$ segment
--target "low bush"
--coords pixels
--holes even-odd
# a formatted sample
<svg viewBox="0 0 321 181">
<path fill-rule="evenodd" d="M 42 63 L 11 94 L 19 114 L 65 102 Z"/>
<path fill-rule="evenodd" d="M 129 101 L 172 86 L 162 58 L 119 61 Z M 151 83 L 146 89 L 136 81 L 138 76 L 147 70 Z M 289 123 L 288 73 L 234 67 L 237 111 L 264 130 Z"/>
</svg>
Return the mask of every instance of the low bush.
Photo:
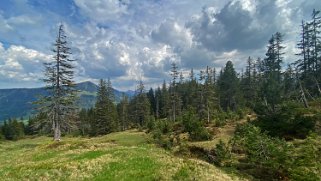
<svg viewBox="0 0 321 181">
<path fill-rule="evenodd" d="M 284 138 L 288 140 L 295 139 L 293 138 L 298 138 L 302 139 L 306 138 L 310 131 L 314 131 L 317 119 L 316 114 L 310 109 L 304 108 L 298 104 L 290 103 L 286 103 L 281 105 L 278 109 L 273 112 L 267 109 L 263 106 L 257 107 L 256 112 L 258 115 L 258 119 L 253 123 L 262 129 L 262 130 L 267 132 L 270 136 Z"/>
<path fill-rule="evenodd" d="M 5 138 L 1 133 L 0 131 L 0 141 L 5 139 Z"/>
<path fill-rule="evenodd" d="M 198 119 L 194 111 L 192 110 L 188 110 L 188 111 L 184 113 L 182 119 L 183 119 L 182 122 L 184 129 L 184 131 L 188 132 L 191 140 L 195 141 L 210 140 L 212 136 L 211 135 L 207 130 L 207 129 L 202 126 L 202 122 L 198 120 Z"/>
<path fill-rule="evenodd" d="M 289 169 L 289 173 L 290 177 L 294 180 L 302 180 L 306 181 L 313 180 L 321 180 L 321 146 L 320 137 L 319 137 L 315 134 L 310 134 L 304 141 L 299 143 L 295 143 L 294 148 L 296 149 L 291 150 L 291 154 L 293 159 L 293 162 L 291 168 Z"/>
<path fill-rule="evenodd" d="M 235 135 L 232 140 L 232 145 L 240 150 L 245 153 L 246 157 L 245 161 L 258 171 L 250 174 L 258 174 L 254 177 L 260 178 L 264 178 L 271 174 L 270 177 L 272 176 L 274 179 L 285 178 L 287 175 L 287 170 L 289 163 L 286 161 L 291 160 L 289 152 L 290 146 L 283 140 L 276 138 L 271 137 L 265 133 L 261 132 L 260 128 L 250 124 L 243 125 L 239 125 L 235 131 Z"/>
<path fill-rule="evenodd" d="M 272 180 L 321 180 L 321 150 L 320 137 L 315 134 L 309 134 L 305 140 L 297 140 L 293 142 L 287 142 L 276 137 L 272 137 L 260 130 L 260 128 L 248 123 L 243 125 L 238 125 L 236 129 L 235 134 L 231 142 L 231 150 L 236 154 L 241 153 L 245 154 L 245 159 L 239 160 L 237 167 L 243 171 L 259 179 L 264 179 L 269 178 Z M 225 159 L 224 154 L 228 147 L 221 143 L 215 148 L 224 156 L 220 156 Z"/>
<path fill-rule="evenodd" d="M 153 138 L 155 143 L 160 146 L 166 149 L 170 149 L 173 147 L 174 143 L 173 123 L 169 121 L 165 120 L 157 120 L 155 123 L 151 132 L 152 138 Z"/>
<path fill-rule="evenodd" d="M 150 132 L 155 129 L 156 124 L 155 123 L 155 119 L 151 116 L 147 123 L 146 128 L 147 126 L 147 132 Z"/>
<path fill-rule="evenodd" d="M 221 140 L 219 140 L 219 142 L 214 149 L 214 164 L 218 165 L 219 166 L 226 166 L 230 164 L 231 158 L 231 150 L 230 146 Z"/>
</svg>

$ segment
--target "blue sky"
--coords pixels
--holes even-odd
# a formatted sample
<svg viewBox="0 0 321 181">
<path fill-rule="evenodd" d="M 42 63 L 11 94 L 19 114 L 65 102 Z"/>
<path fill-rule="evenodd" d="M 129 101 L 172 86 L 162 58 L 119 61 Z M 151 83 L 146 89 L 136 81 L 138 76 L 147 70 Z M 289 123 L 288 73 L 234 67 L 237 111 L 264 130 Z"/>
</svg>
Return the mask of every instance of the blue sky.
<svg viewBox="0 0 321 181">
<path fill-rule="evenodd" d="M 274 32 L 279 31 L 285 35 L 284 40 L 286 48 L 285 63 L 293 62 L 298 57 L 294 56 L 299 33 L 299 26 L 302 19 L 309 20 L 313 8 L 321 9 L 321 3 L 317 0 L 225 0 L 203 0 L 199 1 L 191 0 L 0 0 L 0 88 L 25 87 L 38 87 L 44 85 L 40 80 L 43 75 L 43 63 L 52 60 L 52 45 L 56 36 L 58 24 L 63 23 L 74 55 L 77 60 L 76 81 L 96 81 L 100 78 L 106 78 L 110 77 L 114 86 L 122 90 L 133 89 L 138 80 L 142 79 L 147 86 L 155 86 L 169 79 L 170 64 L 175 61 L 182 72 L 186 74 L 192 68 L 199 70 L 207 66 L 221 68 L 227 60 L 232 60 L 238 70 L 245 66 L 248 56 L 264 58 L 267 41 Z"/>
</svg>

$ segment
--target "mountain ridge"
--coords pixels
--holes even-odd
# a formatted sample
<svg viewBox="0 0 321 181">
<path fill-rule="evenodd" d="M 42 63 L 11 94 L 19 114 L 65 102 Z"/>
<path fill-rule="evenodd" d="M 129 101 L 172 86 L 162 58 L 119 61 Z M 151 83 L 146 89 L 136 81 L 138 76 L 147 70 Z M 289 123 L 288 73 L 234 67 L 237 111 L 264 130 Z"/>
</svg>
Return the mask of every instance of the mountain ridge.
<svg viewBox="0 0 321 181">
<path fill-rule="evenodd" d="M 10 118 L 15 118 L 26 117 L 32 115 L 33 106 L 32 102 L 36 101 L 38 96 L 45 95 L 46 91 L 45 87 L 38 87 L 36 88 L 18 88 L 0 89 L 0 122 Z M 89 108 L 94 106 L 96 99 L 96 93 L 99 86 L 89 81 L 85 81 L 76 84 L 76 89 L 80 91 L 79 96 L 78 104 L 80 108 Z M 115 97 L 115 101 L 118 102 L 120 101 L 123 94 L 124 94 L 130 97 L 132 96 L 131 91 L 127 91 L 123 92 L 113 88 Z"/>
</svg>

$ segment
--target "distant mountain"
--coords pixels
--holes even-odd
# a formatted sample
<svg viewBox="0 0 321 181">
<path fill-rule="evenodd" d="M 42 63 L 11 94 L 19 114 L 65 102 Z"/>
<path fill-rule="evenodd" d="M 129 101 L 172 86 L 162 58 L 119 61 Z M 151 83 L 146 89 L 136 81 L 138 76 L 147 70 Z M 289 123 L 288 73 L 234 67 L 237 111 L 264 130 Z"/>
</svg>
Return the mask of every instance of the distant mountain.
<svg viewBox="0 0 321 181">
<path fill-rule="evenodd" d="M 16 118 L 25 117 L 31 115 L 33 111 L 33 107 L 32 102 L 36 101 L 39 96 L 47 94 L 45 88 L 16 88 L 14 89 L 0 89 L 0 122 L 6 119 L 11 118 Z M 94 106 L 96 99 L 96 94 L 98 87 L 97 85 L 89 81 L 81 82 L 76 85 L 77 90 L 79 90 L 79 99 L 77 105 L 82 108 L 89 108 Z M 122 93 L 130 97 L 133 96 L 132 91 L 122 92 L 115 89 L 114 88 L 115 100 L 117 102 L 121 101 Z"/>
</svg>

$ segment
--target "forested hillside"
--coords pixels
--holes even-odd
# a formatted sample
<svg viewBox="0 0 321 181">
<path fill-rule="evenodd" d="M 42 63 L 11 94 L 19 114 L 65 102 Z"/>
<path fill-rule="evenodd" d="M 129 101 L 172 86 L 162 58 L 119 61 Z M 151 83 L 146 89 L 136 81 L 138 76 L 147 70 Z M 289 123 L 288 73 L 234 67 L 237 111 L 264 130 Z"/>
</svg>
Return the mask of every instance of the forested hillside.
<svg viewBox="0 0 321 181">
<path fill-rule="evenodd" d="M 268 37 L 261 37 L 266 39 L 265 54 L 255 58 L 250 55 L 244 61 L 247 65 L 238 71 L 233 60 L 227 60 L 223 67 L 206 66 L 197 70 L 180 68 L 180 63 L 171 60 L 167 71 L 171 80 L 164 80 L 163 84 L 150 88 L 145 85 L 143 77 L 139 79 L 133 96 L 115 91 L 110 78 L 100 78 L 98 86 L 88 82 L 77 85 L 74 81 L 77 64 L 73 58 L 65 26 L 60 24 L 58 30 L 58 34 L 53 45 L 53 57 L 51 61 L 44 63 L 45 71 L 42 79 L 47 86 L 43 89 L 5 91 L 1 97 L 4 102 L 3 114 L 27 114 L 25 101 L 33 101 L 37 109 L 35 113 L 25 124 L 15 119 L 9 119 L 1 126 L 0 138 L 4 143 L 0 148 L 10 156 L 23 155 L 27 152 L 29 156 L 21 158 L 23 162 L 19 164 L 20 158 L 14 157 L 14 162 L 3 160 L 6 164 L 0 167 L 0 178 L 32 179 L 40 175 L 39 179 L 51 179 L 72 180 L 83 179 L 110 180 L 132 179 L 161 180 L 215 180 L 221 177 L 227 180 L 236 179 L 261 180 L 321 180 L 321 12 L 313 9 L 310 19 L 302 21 L 301 27 L 298 23 L 298 40 L 296 45 L 289 45 L 283 32 L 277 31 Z M 292 61 L 285 62 L 287 46 L 295 47 L 297 51 Z M 45 95 L 37 99 L 29 95 L 47 90 Z M 18 107 L 6 104 L 16 97 L 20 97 L 14 104 L 24 104 Z M 217 169 L 224 170 L 223 174 L 217 174 Z M 31 144 L 24 144 L 22 139 L 26 139 Z M 53 137 L 52 141 L 42 136 Z"/>
<path fill-rule="evenodd" d="M 47 94 L 45 88 L 21 88 L 17 89 L 0 89 L 0 123 L 10 118 L 22 118 L 26 119 L 30 116 L 36 111 L 32 109 L 35 107 L 32 103 L 38 99 L 39 97 Z M 91 82 L 84 82 L 76 84 L 76 86 L 79 91 L 79 100 L 77 100 L 79 107 L 88 109 L 94 106 L 96 99 L 96 94 L 98 86 Z M 120 102 L 123 92 L 119 91 L 115 89 L 114 91 L 115 97 L 115 101 Z M 129 92 L 124 93 L 130 97 L 134 94 Z"/>
</svg>

